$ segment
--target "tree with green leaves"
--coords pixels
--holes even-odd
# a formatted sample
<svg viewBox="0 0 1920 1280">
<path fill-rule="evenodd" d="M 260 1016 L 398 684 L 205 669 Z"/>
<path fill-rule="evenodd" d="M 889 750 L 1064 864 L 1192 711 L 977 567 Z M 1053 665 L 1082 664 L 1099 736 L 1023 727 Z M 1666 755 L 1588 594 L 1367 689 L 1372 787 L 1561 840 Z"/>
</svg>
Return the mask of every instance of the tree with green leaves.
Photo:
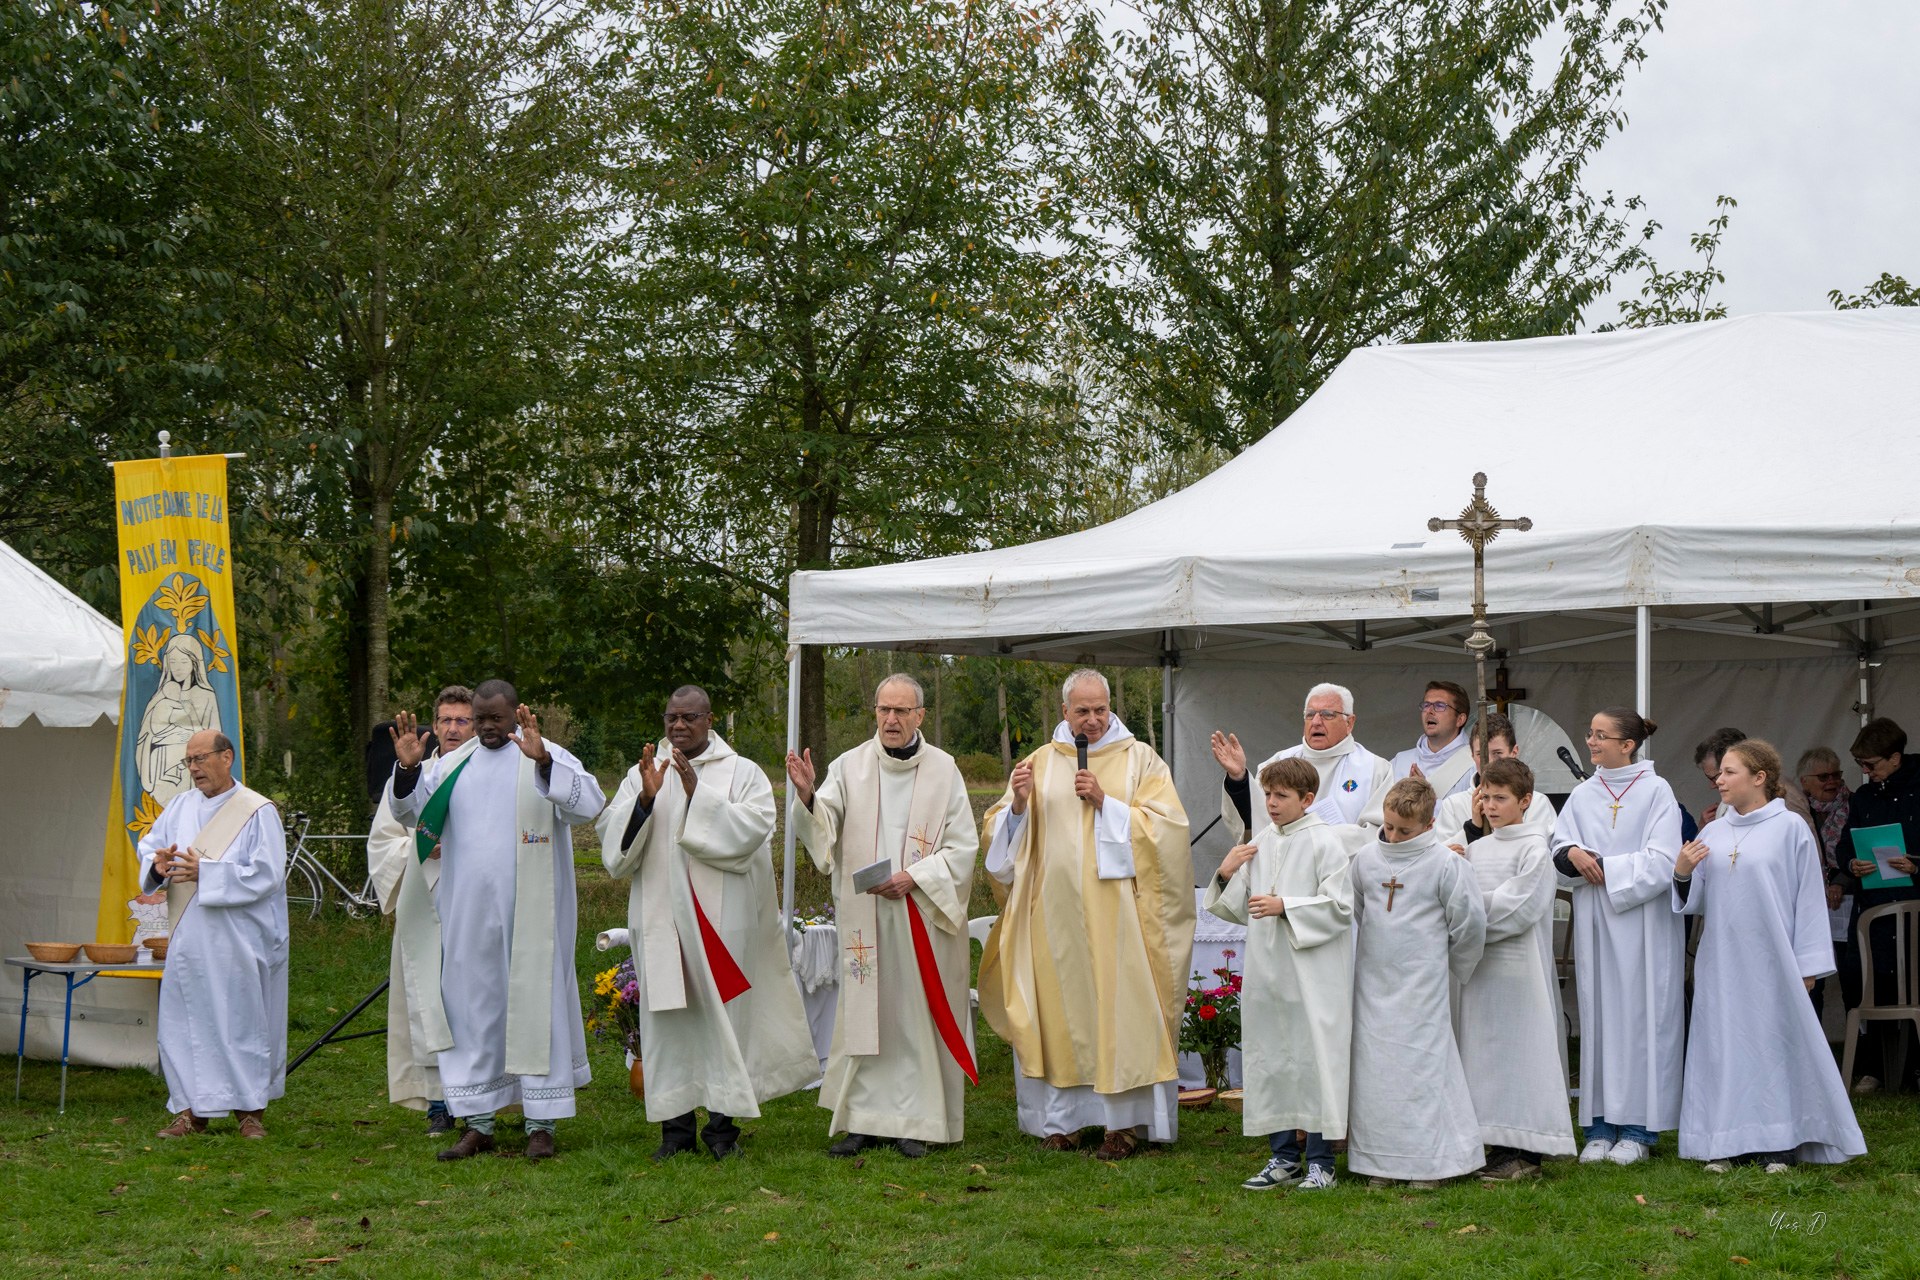
<svg viewBox="0 0 1920 1280">
<path fill-rule="evenodd" d="M 1618 92 L 1661 17 L 1663 0 L 1144 0 L 1139 22 L 1104 38 L 1090 22 L 1080 33 L 1079 113 L 1090 150 L 1070 196 L 1098 212 L 1100 259 L 1118 285 L 1103 333 L 1140 403 L 1180 437 L 1240 450 L 1286 419 L 1354 347 L 1374 343 L 1506 338 L 1569 331 L 1604 289 L 1632 232 L 1609 197 L 1592 197 L 1581 184 L 1586 164 L 1623 121 Z"/>
<path fill-rule="evenodd" d="M 1858 294 L 1850 295 L 1841 290 L 1831 290 L 1828 295 L 1831 305 L 1837 310 L 1869 309 L 1886 306 L 1920 307 L 1920 288 L 1910 284 L 1904 277 L 1891 273 L 1884 272 Z"/>
<path fill-rule="evenodd" d="M 673 482 L 688 498 L 664 510 L 716 517 L 635 531 L 665 553 L 718 568 L 758 593 L 770 613 L 784 610 L 788 573 L 976 547 L 989 533 L 1019 538 L 1044 531 L 1060 459 L 1053 447 L 1078 429 L 1070 382 L 1050 373 L 1065 306 L 1077 291 L 1061 253 L 1076 231 L 1050 179 L 1063 166 L 1066 118 L 1055 88 L 1067 28 L 1057 0 L 1022 7 L 965 0 L 649 0 L 608 9 L 630 63 L 619 178 L 631 219 L 621 320 L 625 391 L 617 425 L 640 469 L 655 477 L 665 463 L 698 470 Z M 824 744 L 823 654 L 809 647 L 802 662 L 802 738 L 812 747 Z"/>
<path fill-rule="evenodd" d="M 236 373 L 227 427 L 255 456 L 251 464 L 277 486 L 261 500 L 288 552 L 278 561 L 299 577 L 298 547 L 317 569 L 317 581 L 284 587 L 338 624 L 351 741 L 388 714 L 395 609 L 418 565 L 409 555 L 436 531 L 434 489 L 452 461 L 478 454 L 531 466 L 569 378 L 590 304 L 593 252 L 606 210 L 596 183 L 608 79 L 590 12 L 576 0 L 329 0 L 287 6 L 267 0 L 202 0 L 189 6 L 188 46 L 209 117 L 195 165 L 197 188 L 218 217 L 218 252 L 240 282 L 223 350 Z M 523 497 L 515 467 L 493 465 L 489 517 Z"/>
<path fill-rule="evenodd" d="M 0 535 L 105 606 L 116 597 L 109 458 L 152 453 L 155 431 L 190 421 L 217 377 L 206 356 L 212 308 L 220 301 L 222 277 L 182 260 L 189 241 L 207 225 L 183 191 L 181 141 L 195 121 L 177 75 L 178 27 L 173 4 L 82 4 L 69 0 L 18 0 L 0 7 L 0 458 Z"/>
</svg>

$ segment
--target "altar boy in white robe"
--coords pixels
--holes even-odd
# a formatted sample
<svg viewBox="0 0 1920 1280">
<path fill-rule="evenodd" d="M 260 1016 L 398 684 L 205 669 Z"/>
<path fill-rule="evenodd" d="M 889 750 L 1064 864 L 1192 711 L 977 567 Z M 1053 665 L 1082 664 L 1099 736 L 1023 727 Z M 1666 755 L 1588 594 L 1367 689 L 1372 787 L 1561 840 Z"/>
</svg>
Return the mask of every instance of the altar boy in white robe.
<svg viewBox="0 0 1920 1280">
<path fill-rule="evenodd" d="M 1628 1165 L 1650 1157 L 1658 1132 L 1674 1128 L 1679 1120 L 1684 1033 L 1684 927 L 1666 903 L 1681 836 L 1680 809 L 1670 788 L 1649 763 L 1633 757 L 1656 726 L 1629 708 L 1612 706 L 1593 716 L 1586 744 L 1596 772 L 1572 791 L 1557 819 L 1553 842 L 1562 884 L 1572 889 L 1572 934 L 1581 1035 L 1579 1120 L 1586 1131 L 1580 1161 Z"/>
<path fill-rule="evenodd" d="M 1472 735 L 1477 769 L 1468 788 L 1444 797 L 1436 807 L 1435 834 L 1438 841 L 1463 854 L 1472 841 L 1480 839 L 1490 831 L 1477 804 L 1480 785 L 1486 766 L 1495 760 L 1519 758 L 1513 724 L 1506 715 L 1489 710 L 1483 724 L 1476 723 Z M 1550 842 L 1556 816 L 1552 803 L 1543 793 L 1535 792 L 1527 803 L 1521 824 Z"/>
<path fill-rule="evenodd" d="M 278 810 L 263 796 L 233 781 L 234 746 L 223 733 L 205 729 L 189 738 L 184 759 L 194 786 L 173 796 L 139 843 L 141 885 L 148 893 L 167 886 L 171 943 L 157 1011 L 159 1058 L 174 1122 L 157 1135 L 170 1140 L 206 1131 L 208 1119 L 237 1114 L 243 1138 L 264 1139 L 263 1109 L 284 1093 L 289 935 L 284 885 L 286 845 Z"/>
<path fill-rule="evenodd" d="M 1469 864 L 1433 839 L 1434 792 L 1423 778 L 1404 778 L 1384 795 L 1381 834 L 1351 865 L 1357 938 L 1354 973 L 1348 1167 L 1380 1187 L 1401 1180 L 1420 1190 L 1482 1168 L 1485 1153 L 1451 1018 L 1452 984 L 1469 980 L 1483 951 L 1486 916 Z"/>
<path fill-rule="evenodd" d="M 656 1162 L 696 1149 L 697 1108 L 706 1107 L 709 1118 L 699 1134 L 715 1161 L 740 1155 L 738 1119 L 759 1117 L 760 1104 L 808 1086 L 820 1070 L 776 906 L 770 840 L 777 809 L 766 773 L 711 731 L 713 715 L 708 693 L 690 684 L 673 691 L 664 710 L 666 741 L 646 746 L 599 822 L 603 863 L 611 877 L 630 881 L 629 919 L 640 998 L 638 1012 L 647 1119 L 663 1126 Z"/>
<path fill-rule="evenodd" d="M 1568 1104 L 1564 1031 L 1552 945 L 1556 877 L 1546 836 L 1523 817 L 1534 794 L 1533 771 L 1519 759 L 1505 758 L 1488 763 L 1476 788 L 1488 834 L 1474 841 L 1465 852 L 1486 911 L 1486 945 L 1472 976 L 1460 989 L 1455 1005 L 1456 1034 L 1482 1140 L 1488 1149 L 1483 1181 L 1512 1181 L 1540 1177 L 1543 1157 L 1576 1152 Z"/>
<path fill-rule="evenodd" d="M 791 792 L 789 818 L 819 868 L 831 876 L 842 957 L 834 1034 L 818 1102 L 832 1112 L 828 1134 L 845 1134 L 828 1152 L 845 1158 L 884 1141 L 911 1159 L 926 1155 L 928 1142 L 956 1143 L 964 1136 L 964 1081 L 978 1079 L 971 1041 L 967 909 L 979 844 L 966 785 L 952 757 L 919 736 L 926 706 L 922 686 L 909 675 L 893 675 L 879 684 L 875 694 L 876 735 L 833 761 L 816 792 L 812 754 L 786 756 Z M 878 863 L 890 863 L 892 873 L 871 888 L 855 888 L 853 876 Z"/>
<path fill-rule="evenodd" d="M 1366 749 L 1353 734 L 1357 721 L 1352 691 L 1337 684 L 1321 683 L 1312 687 L 1304 701 L 1302 740 L 1268 758 L 1261 767 L 1282 759 L 1300 758 L 1313 766 L 1321 779 L 1313 811 L 1347 841 L 1350 854 L 1373 838 L 1356 828 L 1370 800 L 1382 791 L 1392 775 L 1388 761 Z M 1235 734 L 1216 731 L 1210 736 L 1212 753 L 1225 772 L 1221 810 L 1223 824 L 1235 843 L 1243 842 L 1256 827 L 1253 820 L 1252 782 L 1245 749 Z"/>
<path fill-rule="evenodd" d="M 495 1112 L 518 1102 L 526 1119 L 528 1159 L 539 1162 L 556 1154 L 556 1121 L 575 1114 L 574 1092 L 590 1081 L 575 964 L 577 908 L 570 825 L 591 820 L 606 803 L 597 781 L 571 752 L 543 740 L 536 717 L 506 680 L 487 680 L 474 690 L 474 738 L 423 767 L 426 735 L 409 712 L 398 713 L 393 734 L 397 765 L 387 793 L 396 819 L 416 825 L 416 857 L 424 862 L 437 844 L 443 856 L 432 916 L 424 916 L 402 941 L 407 963 L 419 972 L 421 1047 L 435 1053 L 450 1113 L 465 1119 L 466 1131 L 439 1159 L 462 1160 L 493 1149 Z"/>
<path fill-rule="evenodd" d="M 1710 1172 L 1725 1172 L 1734 1164 L 1758 1164 L 1768 1173 L 1785 1172 L 1794 1162 L 1838 1163 L 1865 1153 L 1866 1147 L 1819 1019 L 1802 994 L 1834 968 L 1818 847 L 1806 822 L 1783 801 L 1783 762 L 1771 744 L 1749 738 L 1724 750 L 1715 783 L 1721 799 L 1717 818 L 1679 851 L 1671 890 L 1673 911 L 1706 918 L 1694 966 L 1694 996 L 1679 1128 L 1680 1157 L 1706 1161 Z"/>
<path fill-rule="evenodd" d="M 1352 1013 L 1352 886 L 1349 857 L 1336 831 L 1312 811 L 1319 782 L 1317 771 L 1304 759 L 1290 758 L 1265 764 L 1259 773 L 1268 823 L 1253 842 L 1230 849 L 1209 889 L 1205 908 L 1222 919 L 1247 926 L 1242 1004 L 1242 1072 L 1245 1083 L 1244 1133 L 1268 1138 L 1270 1159 L 1242 1188 L 1259 1192 L 1297 1181 L 1301 1190 L 1325 1190 L 1335 1186 L 1332 1141 L 1346 1137 Z M 1295 1131 L 1305 1131 L 1304 1151 Z"/>
</svg>

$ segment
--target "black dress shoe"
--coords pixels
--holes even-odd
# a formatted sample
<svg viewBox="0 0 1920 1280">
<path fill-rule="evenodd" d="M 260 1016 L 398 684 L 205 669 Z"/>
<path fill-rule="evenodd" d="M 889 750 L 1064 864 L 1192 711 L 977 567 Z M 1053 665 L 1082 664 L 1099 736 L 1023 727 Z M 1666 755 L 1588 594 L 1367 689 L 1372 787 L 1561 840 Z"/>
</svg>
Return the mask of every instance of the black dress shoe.
<svg viewBox="0 0 1920 1280">
<path fill-rule="evenodd" d="M 729 1138 L 708 1141 L 708 1150 L 714 1160 L 719 1161 L 742 1156 L 738 1142 Z"/>
<path fill-rule="evenodd" d="M 663 1162 L 683 1153 L 697 1151 L 697 1146 L 693 1144 L 663 1142 L 652 1154 L 651 1159 L 656 1162 Z"/>
<path fill-rule="evenodd" d="M 900 1155 L 906 1158 L 915 1159 L 928 1155 L 928 1148 L 925 1142 L 916 1139 L 906 1138 L 895 1139 L 894 1144 Z"/>
<path fill-rule="evenodd" d="M 877 1145 L 878 1140 L 868 1135 L 850 1132 L 828 1148 L 828 1155 L 835 1157 L 852 1157 L 871 1146 Z"/>
<path fill-rule="evenodd" d="M 443 1112 L 437 1112 L 430 1115 L 426 1132 L 429 1137 L 442 1136 L 451 1133 L 455 1130 L 455 1123 L 451 1115 Z"/>
</svg>

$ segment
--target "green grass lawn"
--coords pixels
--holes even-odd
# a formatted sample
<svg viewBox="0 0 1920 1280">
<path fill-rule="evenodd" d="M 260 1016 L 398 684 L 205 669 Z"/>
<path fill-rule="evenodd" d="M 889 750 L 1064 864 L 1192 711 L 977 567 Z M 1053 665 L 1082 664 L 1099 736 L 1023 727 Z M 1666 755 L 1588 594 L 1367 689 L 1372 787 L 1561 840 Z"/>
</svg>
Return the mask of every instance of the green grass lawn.
<svg viewBox="0 0 1920 1280">
<path fill-rule="evenodd" d="M 267 1116 L 269 1140 L 243 1143 L 227 1121 L 206 1138 L 164 1143 L 151 1136 L 166 1120 L 161 1082 L 141 1071 L 75 1070 L 66 1115 L 56 1115 L 57 1069 L 29 1061 L 23 1101 L 0 1106 L 0 1201 L 8 1223 L 0 1248 L 0 1277 L 96 1275 L 577 1276 L 1022 1276 L 1101 1273 L 1118 1276 L 1728 1275 L 1920 1276 L 1920 1129 L 1912 1097 L 1872 1098 L 1860 1108 L 1872 1155 L 1842 1168 L 1711 1176 L 1672 1157 L 1671 1139 L 1654 1163 L 1627 1170 L 1553 1162 L 1541 1183 L 1490 1188 L 1461 1183 L 1435 1192 L 1375 1191 L 1346 1178 L 1334 1192 L 1248 1194 L 1236 1185 L 1263 1162 L 1264 1144 L 1242 1136 L 1231 1112 L 1187 1112 L 1179 1144 L 1110 1168 L 1083 1156 L 1044 1156 L 1015 1127 L 1009 1052 L 981 1027 L 983 1085 L 969 1095 L 967 1142 L 914 1162 L 883 1151 L 856 1163 L 826 1158 L 826 1115 L 807 1094 L 777 1101 L 746 1127 L 745 1159 L 719 1167 L 702 1155 L 650 1164 L 658 1133 L 628 1094 L 617 1048 L 593 1044 L 595 1079 L 559 1132 L 561 1157 L 538 1168 L 517 1157 L 523 1135 L 502 1124 L 504 1156 L 438 1165 L 421 1116 L 386 1105 L 383 1040 L 332 1046 L 301 1068 Z M 296 1052 L 384 976 L 389 936 L 382 920 L 296 924 L 289 1044 Z M 581 940 L 624 916 L 625 891 L 582 867 Z M 582 990 L 607 958 L 581 949 Z"/>
</svg>

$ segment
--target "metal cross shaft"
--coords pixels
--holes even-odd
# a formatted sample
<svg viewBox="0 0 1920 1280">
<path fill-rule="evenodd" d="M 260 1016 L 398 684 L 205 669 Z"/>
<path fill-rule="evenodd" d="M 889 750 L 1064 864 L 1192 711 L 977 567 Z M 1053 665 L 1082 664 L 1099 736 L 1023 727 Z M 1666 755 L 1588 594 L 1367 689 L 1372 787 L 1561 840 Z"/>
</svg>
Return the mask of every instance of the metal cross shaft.
<svg viewBox="0 0 1920 1280">
<path fill-rule="evenodd" d="M 1488 702 L 1485 663 L 1495 644 L 1488 627 L 1484 583 L 1484 550 L 1505 528 L 1527 532 L 1533 527 L 1530 518 L 1504 519 L 1485 497 L 1487 477 L 1483 471 L 1473 476 L 1474 496 L 1456 519 L 1431 518 L 1428 523 L 1429 532 L 1456 530 L 1474 551 L 1473 625 L 1464 645 L 1477 664 L 1477 716 L 1483 733 Z"/>
</svg>

